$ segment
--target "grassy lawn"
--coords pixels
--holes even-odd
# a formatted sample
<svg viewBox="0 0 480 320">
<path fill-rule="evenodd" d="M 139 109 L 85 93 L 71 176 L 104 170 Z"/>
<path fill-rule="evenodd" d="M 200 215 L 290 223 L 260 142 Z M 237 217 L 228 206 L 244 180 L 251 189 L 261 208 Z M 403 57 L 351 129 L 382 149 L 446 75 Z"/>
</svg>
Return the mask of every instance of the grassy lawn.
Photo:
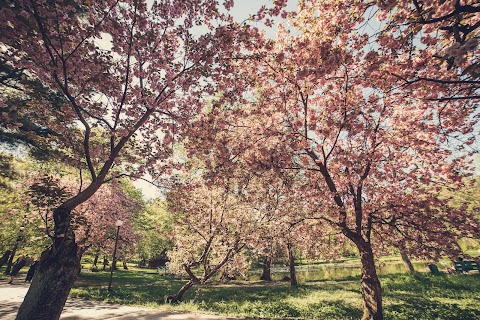
<svg viewBox="0 0 480 320">
<path fill-rule="evenodd" d="M 332 280 L 306 282 L 295 288 L 283 282 L 268 283 L 257 281 L 234 281 L 227 283 L 215 283 L 192 288 L 185 296 L 185 302 L 173 307 L 164 303 L 165 297 L 176 292 L 186 280 L 165 277 L 142 269 L 132 269 L 128 271 L 119 270 L 114 273 L 113 290 L 109 293 L 107 289 L 109 272 L 83 273 L 71 293 L 72 297 L 109 301 L 124 304 L 142 305 L 167 309 L 185 310 L 248 317 L 274 318 L 331 319 L 361 319 L 361 296 L 359 278 L 350 277 Z M 387 319 L 480 319 L 480 275 L 477 271 L 467 275 L 435 275 L 424 273 L 418 273 L 414 275 L 395 274 L 380 276 L 384 292 L 384 311 Z"/>
</svg>

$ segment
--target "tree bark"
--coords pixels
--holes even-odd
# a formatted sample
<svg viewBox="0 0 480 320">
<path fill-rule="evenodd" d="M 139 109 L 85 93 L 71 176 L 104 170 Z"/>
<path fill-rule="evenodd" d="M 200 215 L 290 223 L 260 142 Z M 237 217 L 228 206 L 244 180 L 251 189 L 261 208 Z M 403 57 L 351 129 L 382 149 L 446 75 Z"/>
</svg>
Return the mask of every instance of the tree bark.
<svg viewBox="0 0 480 320">
<path fill-rule="evenodd" d="M 122 260 L 123 268 L 124 270 L 128 270 L 127 262 L 125 257 L 124 256 Z"/>
<path fill-rule="evenodd" d="M 362 294 L 364 304 L 363 307 L 363 313 L 362 320 L 383 320 L 382 299 L 382 289 L 377 275 L 371 243 L 364 240 L 359 236 L 353 240 L 359 251 L 362 266 L 361 269 L 362 276 L 361 280 Z"/>
<path fill-rule="evenodd" d="M 293 249 L 291 243 L 288 243 L 287 247 L 288 251 L 289 265 L 290 278 L 290 282 L 291 286 L 296 286 L 298 285 L 296 277 L 296 272 L 295 268 L 294 259 Z"/>
<path fill-rule="evenodd" d="M 17 320 L 55 320 L 59 319 L 71 288 L 77 278 L 81 268 L 80 259 L 77 246 L 72 232 L 70 231 L 65 237 L 62 243 L 59 247 L 53 246 L 43 252 L 41 258 L 31 285 L 26 295 L 17 315 Z"/>
<path fill-rule="evenodd" d="M 402 244 L 399 245 L 399 249 L 402 259 L 402 260 L 406 268 L 408 273 L 414 273 L 415 271 L 415 270 L 411 261 L 407 253 L 405 246 Z"/>
<path fill-rule="evenodd" d="M 271 258 L 270 256 L 266 256 L 264 257 L 263 266 L 263 270 L 260 280 L 268 281 L 272 281 L 271 274 Z"/>
</svg>

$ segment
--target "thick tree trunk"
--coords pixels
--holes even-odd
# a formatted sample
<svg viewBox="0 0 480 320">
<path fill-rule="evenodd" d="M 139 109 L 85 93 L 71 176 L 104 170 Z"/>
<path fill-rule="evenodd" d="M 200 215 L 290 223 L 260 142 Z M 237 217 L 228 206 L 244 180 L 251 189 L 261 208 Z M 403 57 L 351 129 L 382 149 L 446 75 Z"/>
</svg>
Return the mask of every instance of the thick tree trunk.
<svg viewBox="0 0 480 320">
<path fill-rule="evenodd" d="M 124 256 L 122 260 L 123 268 L 124 270 L 128 270 L 127 262 L 125 257 Z"/>
<path fill-rule="evenodd" d="M 263 272 L 260 278 L 260 280 L 268 281 L 272 281 L 271 274 L 271 257 L 267 256 L 264 257 L 263 266 Z"/>
<path fill-rule="evenodd" d="M 288 243 L 287 247 L 288 251 L 289 264 L 290 280 L 291 286 L 296 286 L 298 285 L 296 277 L 296 272 L 295 268 L 294 259 L 293 249 L 291 243 Z"/>
<path fill-rule="evenodd" d="M 16 320 L 55 320 L 59 319 L 69 293 L 72 286 L 78 276 L 81 267 L 78 252 L 78 248 L 74 241 L 74 236 L 66 237 L 62 243 L 56 250 L 52 247 L 43 252 L 39 264 L 36 269 L 35 276 L 20 308 Z"/>
<path fill-rule="evenodd" d="M 360 253 L 362 267 L 361 268 L 362 277 L 361 279 L 362 295 L 364 303 L 362 320 L 383 320 L 382 299 L 382 292 L 380 282 L 377 275 L 372 248 L 370 242 L 367 242 L 362 239 L 357 239 L 354 241 Z"/>
<path fill-rule="evenodd" d="M 183 296 L 187 290 L 191 288 L 195 283 L 195 281 L 191 280 L 190 280 L 179 290 L 177 294 L 173 296 L 169 296 L 167 299 L 167 302 L 172 303 L 176 303 L 182 301 L 183 297 Z"/>
<path fill-rule="evenodd" d="M 402 259 L 403 262 L 407 270 L 407 272 L 412 273 L 416 272 L 415 271 L 412 263 L 403 244 L 400 244 L 399 247 L 400 252 Z"/>
</svg>

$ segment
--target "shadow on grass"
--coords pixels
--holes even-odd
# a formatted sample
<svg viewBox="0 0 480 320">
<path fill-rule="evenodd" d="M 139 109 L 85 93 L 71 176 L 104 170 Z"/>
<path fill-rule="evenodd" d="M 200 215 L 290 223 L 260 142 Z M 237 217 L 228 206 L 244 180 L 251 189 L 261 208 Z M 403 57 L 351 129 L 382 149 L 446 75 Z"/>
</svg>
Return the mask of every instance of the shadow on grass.
<svg viewBox="0 0 480 320">
<path fill-rule="evenodd" d="M 359 319 L 362 311 L 343 300 L 344 294 L 350 295 L 350 291 L 345 289 L 345 284 L 337 284 L 332 281 L 327 284 L 321 283 L 302 285 L 294 287 L 284 283 L 260 283 L 250 287 L 246 286 L 231 286 L 199 287 L 192 297 L 199 309 L 211 312 L 252 317 L 269 318 L 335 319 Z M 346 285 L 348 287 L 358 285 L 354 283 Z M 359 287 L 356 293 L 360 297 Z"/>
<path fill-rule="evenodd" d="M 236 315 L 259 318 L 275 318 L 283 319 L 287 318 L 314 319 L 361 319 L 361 309 L 350 306 L 342 301 L 324 301 L 317 303 L 312 303 L 305 307 L 300 307 L 293 302 L 281 299 L 260 299 L 256 298 L 257 299 L 238 301 L 234 303 L 223 300 L 202 300 L 197 302 L 199 309 L 211 312 L 220 313 L 230 315 Z"/>
<path fill-rule="evenodd" d="M 108 291 L 108 284 L 110 273 L 106 272 L 85 273 L 80 275 L 71 292 L 71 297 L 104 301 L 121 304 L 142 305 L 163 303 L 166 295 L 174 293 L 180 289 L 186 280 L 169 277 L 161 276 L 155 273 L 137 272 L 118 270 L 113 275 L 111 291 Z"/>
<path fill-rule="evenodd" d="M 453 320 L 457 320 L 461 319 L 466 320 L 480 319 L 480 310 L 470 307 L 466 307 L 462 308 L 459 304 L 453 303 L 448 303 L 431 300 L 423 297 L 414 297 L 411 295 L 400 295 L 396 298 L 401 302 L 399 304 L 391 305 L 385 307 L 384 310 L 386 318 L 391 319 L 407 320 L 408 319 L 423 319 L 428 320 L 432 319 Z"/>
<path fill-rule="evenodd" d="M 340 279 L 307 282 L 295 288 L 284 282 L 245 282 L 217 283 L 195 286 L 185 294 L 184 303 L 178 306 L 182 310 L 205 311 L 222 314 L 259 318 L 342 319 L 361 319 L 361 304 L 360 280 L 357 276 Z M 420 274 L 407 275 L 403 274 L 394 274 L 381 277 L 383 292 L 385 319 L 480 319 L 480 277 L 476 275 L 442 275 Z M 176 293 L 186 280 L 142 272 L 118 271 L 114 273 L 112 292 L 107 291 L 109 272 L 83 274 L 72 292 L 72 296 L 125 304 L 134 304 L 154 306 L 163 304 L 165 296 Z"/>
<path fill-rule="evenodd" d="M 384 308 L 386 318 L 395 319 L 441 319 L 445 320 L 472 319 L 480 319 L 480 311 L 478 307 L 480 292 L 480 276 L 476 275 L 449 275 L 415 274 L 413 275 L 395 275 L 383 277 L 382 282 L 384 289 L 383 296 L 385 300 L 390 302 Z"/>
</svg>

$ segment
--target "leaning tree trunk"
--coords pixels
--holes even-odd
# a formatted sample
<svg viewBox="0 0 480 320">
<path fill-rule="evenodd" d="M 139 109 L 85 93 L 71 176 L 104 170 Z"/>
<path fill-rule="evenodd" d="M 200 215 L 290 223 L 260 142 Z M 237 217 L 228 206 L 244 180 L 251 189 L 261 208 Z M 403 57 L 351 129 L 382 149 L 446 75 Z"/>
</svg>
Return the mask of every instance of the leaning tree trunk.
<svg viewBox="0 0 480 320">
<path fill-rule="evenodd" d="M 268 281 L 272 281 L 271 274 L 271 258 L 270 256 L 266 256 L 264 257 L 263 266 L 263 270 L 260 280 Z"/>
<path fill-rule="evenodd" d="M 172 303 L 176 303 L 182 301 L 183 297 L 183 296 L 187 290 L 194 286 L 196 282 L 194 280 L 190 280 L 178 291 L 176 295 L 170 296 L 167 298 L 167 302 Z"/>
<path fill-rule="evenodd" d="M 10 257 L 11 253 L 11 251 L 10 250 L 6 250 L 2 257 L 1 259 L 0 257 L 0 268 L 6 263 L 7 263 Z"/>
<path fill-rule="evenodd" d="M 239 246 L 237 241 L 234 248 L 227 251 L 221 262 L 220 262 L 208 272 L 205 268 L 204 271 L 205 272 L 201 278 L 199 278 L 192 272 L 191 268 L 199 265 L 204 263 L 206 261 L 201 261 L 197 263 L 190 265 L 184 265 L 183 267 L 191 279 L 180 289 L 176 295 L 167 297 L 167 302 L 174 303 L 181 301 L 185 292 L 190 288 L 196 284 L 203 283 L 207 281 L 220 271 L 223 266 L 244 246 Z M 209 242 L 208 247 L 210 247 L 213 238 L 211 238 Z M 206 256 L 204 255 L 201 260 L 205 259 Z"/>
<path fill-rule="evenodd" d="M 81 268 L 80 260 L 81 255 L 75 240 L 74 232 L 70 228 L 70 210 L 62 208 L 57 208 L 54 212 L 56 237 L 52 246 L 42 253 L 39 264 L 36 269 L 35 276 L 21 306 L 17 315 L 17 320 L 58 320 L 61 314 L 71 288 L 78 276 Z"/>
<path fill-rule="evenodd" d="M 16 248 L 14 248 L 10 254 L 9 259 L 8 257 L 7 265 L 6 269 L 4 273 L 6 275 L 10 275 L 11 269 L 13 265 L 13 260 L 15 256 L 16 252 Z"/>
<path fill-rule="evenodd" d="M 293 249 L 291 243 L 288 243 L 287 247 L 288 251 L 289 264 L 290 282 L 291 286 L 296 286 L 298 285 L 296 277 L 296 272 L 295 268 L 294 259 Z"/>
<path fill-rule="evenodd" d="M 361 282 L 363 303 L 363 313 L 362 320 L 383 320 L 382 299 L 382 292 L 380 282 L 377 275 L 371 243 L 358 236 L 351 240 L 355 243 L 359 251 L 361 262 Z"/>
<path fill-rule="evenodd" d="M 401 256 L 403 262 L 407 270 L 407 272 L 412 273 L 416 272 L 411 261 L 408 255 L 405 247 L 404 244 L 399 244 L 399 249 Z"/>
</svg>

